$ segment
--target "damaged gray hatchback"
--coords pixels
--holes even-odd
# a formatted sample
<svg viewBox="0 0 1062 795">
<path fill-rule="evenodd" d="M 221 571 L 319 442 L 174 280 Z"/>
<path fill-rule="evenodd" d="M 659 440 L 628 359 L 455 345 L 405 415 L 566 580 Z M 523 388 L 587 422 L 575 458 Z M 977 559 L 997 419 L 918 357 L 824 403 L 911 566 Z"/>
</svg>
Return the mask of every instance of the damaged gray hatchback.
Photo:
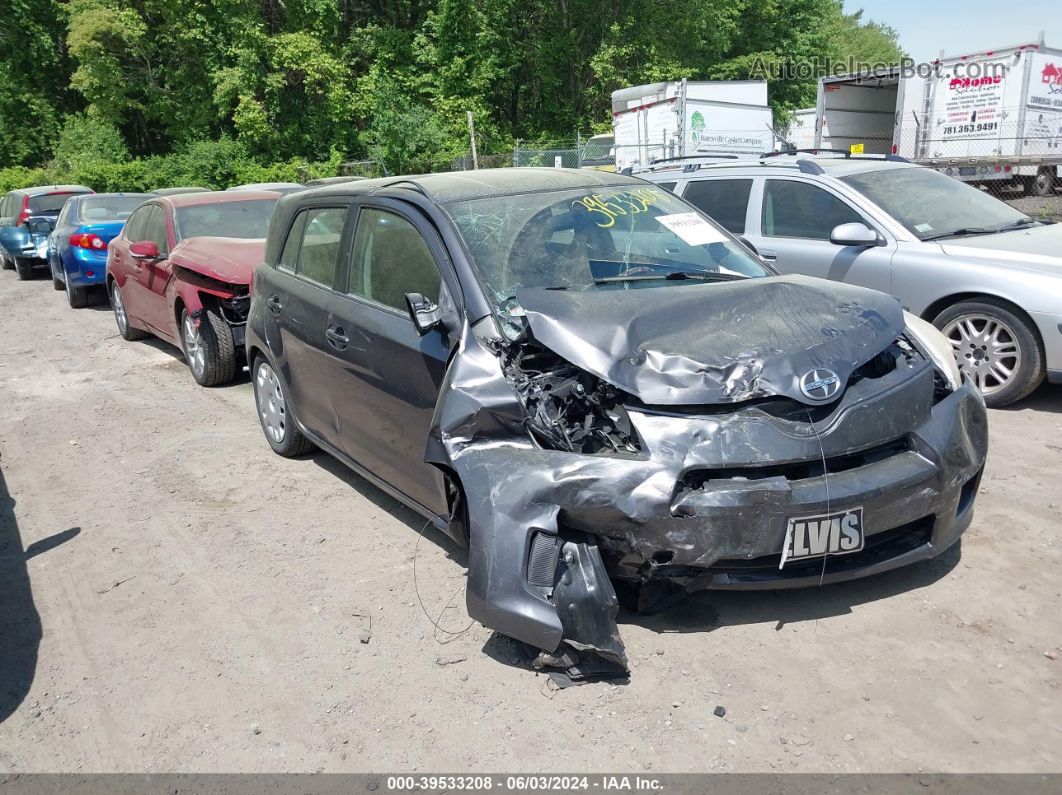
<svg viewBox="0 0 1062 795">
<path fill-rule="evenodd" d="M 698 588 L 753 589 L 817 585 L 877 573 L 936 555 L 956 541 L 969 524 L 987 449 L 986 411 L 980 393 L 959 378 L 949 344 L 938 332 L 877 291 L 799 276 L 777 276 L 750 249 L 679 198 L 638 179 L 588 170 L 502 169 L 343 183 L 282 198 L 272 220 L 265 263 L 256 270 L 246 338 L 258 414 L 269 445 L 282 456 L 323 448 L 469 546 L 467 609 L 471 617 L 540 651 L 534 664 L 574 679 L 625 674 L 628 665 L 617 625 L 618 592 L 637 609 L 653 611 Z"/>
</svg>

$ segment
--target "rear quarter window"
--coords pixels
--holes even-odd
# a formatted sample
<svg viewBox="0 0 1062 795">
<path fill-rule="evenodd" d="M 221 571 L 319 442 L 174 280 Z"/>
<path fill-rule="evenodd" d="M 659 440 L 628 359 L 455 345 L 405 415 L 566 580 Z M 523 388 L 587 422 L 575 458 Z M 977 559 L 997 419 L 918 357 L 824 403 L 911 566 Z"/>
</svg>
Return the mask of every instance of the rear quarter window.
<svg viewBox="0 0 1062 795">
<path fill-rule="evenodd" d="M 745 230 L 747 210 L 752 183 L 751 179 L 714 179 L 687 182 L 682 198 L 694 205 L 716 221 L 732 234 L 744 234 Z"/>
</svg>

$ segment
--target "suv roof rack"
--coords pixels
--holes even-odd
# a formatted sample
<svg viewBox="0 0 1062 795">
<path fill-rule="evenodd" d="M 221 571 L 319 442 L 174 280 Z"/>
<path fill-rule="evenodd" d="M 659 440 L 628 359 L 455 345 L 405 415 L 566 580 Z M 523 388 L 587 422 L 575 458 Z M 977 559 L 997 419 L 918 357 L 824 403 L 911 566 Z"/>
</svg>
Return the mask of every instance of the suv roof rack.
<svg viewBox="0 0 1062 795">
<path fill-rule="evenodd" d="M 809 154 L 813 155 L 826 154 L 840 155 L 845 159 L 881 159 L 892 162 L 911 162 L 902 156 L 891 154 L 880 154 L 876 153 L 854 154 L 847 150 L 828 148 L 808 148 L 768 152 L 761 155 L 761 159 L 782 156 L 790 156 L 800 154 Z"/>
<path fill-rule="evenodd" d="M 665 170 L 655 168 L 662 165 L 667 169 L 677 169 L 681 165 L 684 172 L 697 170 L 701 164 L 708 164 L 721 160 L 731 160 L 752 159 L 757 156 L 753 154 L 742 155 L 731 152 L 705 152 L 694 155 L 660 158 L 652 160 L 645 166 L 631 167 L 631 173 L 647 171 Z"/>
</svg>

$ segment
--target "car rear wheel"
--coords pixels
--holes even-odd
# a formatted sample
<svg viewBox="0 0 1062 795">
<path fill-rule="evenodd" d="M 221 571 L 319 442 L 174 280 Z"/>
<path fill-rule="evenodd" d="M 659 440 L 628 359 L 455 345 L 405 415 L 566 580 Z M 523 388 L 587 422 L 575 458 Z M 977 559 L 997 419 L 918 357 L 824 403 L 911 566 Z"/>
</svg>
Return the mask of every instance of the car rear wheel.
<svg viewBox="0 0 1062 795">
<path fill-rule="evenodd" d="M 32 263 L 29 259 L 21 257 L 15 257 L 15 268 L 18 279 L 24 281 L 32 279 L 34 275 Z"/>
<path fill-rule="evenodd" d="M 14 268 L 14 264 L 6 254 L 0 254 L 0 264 L 3 270 L 11 270 Z"/>
<path fill-rule="evenodd" d="M 89 302 L 89 288 L 84 286 L 80 287 L 72 287 L 68 278 L 64 285 L 69 306 L 72 308 L 82 308 L 88 306 Z"/>
<path fill-rule="evenodd" d="M 265 358 L 259 355 L 255 360 L 252 370 L 252 378 L 256 407 L 262 428 L 268 443 L 275 453 L 285 457 L 294 457 L 308 452 L 315 446 L 302 433 L 288 410 L 288 403 L 280 378 Z"/>
<path fill-rule="evenodd" d="M 146 332 L 131 325 L 117 281 L 111 281 L 109 293 L 111 305 L 120 334 L 127 342 L 142 339 L 147 336 Z"/>
<path fill-rule="evenodd" d="M 947 308 L 935 318 L 934 324 L 949 340 L 964 380 L 972 382 L 981 392 L 988 407 L 1002 407 L 1027 396 L 1041 383 L 1045 376 L 1044 357 L 1040 340 L 1029 322 L 1005 302 L 989 298 L 974 301 L 964 301 Z"/>
<path fill-rule="evenodd" d="M 209 309 L 204 309 L 198 325 L 187 311 L 182 311 L 181 320 L 181 335 L 186 360 L 196 381 L 202 386 L 216 386 L 230 382 L 234 378 L 236 370 L 236 351 L 231 329 L 220 315 Z"/>
</svg>

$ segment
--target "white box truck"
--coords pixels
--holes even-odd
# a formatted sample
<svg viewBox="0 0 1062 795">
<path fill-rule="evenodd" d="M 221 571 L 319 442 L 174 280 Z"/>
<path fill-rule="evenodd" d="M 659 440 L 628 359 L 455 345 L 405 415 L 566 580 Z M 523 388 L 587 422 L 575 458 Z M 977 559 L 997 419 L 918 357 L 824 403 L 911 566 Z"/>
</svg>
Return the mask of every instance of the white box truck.
<svg viewBox="0 0 1062 795">
<path fill-rule="evenodd" d="M 815 126 L 815 147 L 882 154 L 893 153 L 967 181 L 985 183 L 1015 180 L 1039 195 L 1051 194 L 1062 176 L 1062 51 L 1046 47 L 1042 34 L 1038 42 L 937 59 L 928 70 L 891 69 L 848 76 L 823 78 L 819 81 Z"/>
<path fill-rule="evenodd" d="M 614 147 L 617 170 L 649 166 L 653 161 L 718 153 L 754 155 L 773 150 L 772 110 L 767 104 L 767 81 L 692 81 L 682 80 L 637 86 L 616 91 L 612 95 Z"/>
</svg>

